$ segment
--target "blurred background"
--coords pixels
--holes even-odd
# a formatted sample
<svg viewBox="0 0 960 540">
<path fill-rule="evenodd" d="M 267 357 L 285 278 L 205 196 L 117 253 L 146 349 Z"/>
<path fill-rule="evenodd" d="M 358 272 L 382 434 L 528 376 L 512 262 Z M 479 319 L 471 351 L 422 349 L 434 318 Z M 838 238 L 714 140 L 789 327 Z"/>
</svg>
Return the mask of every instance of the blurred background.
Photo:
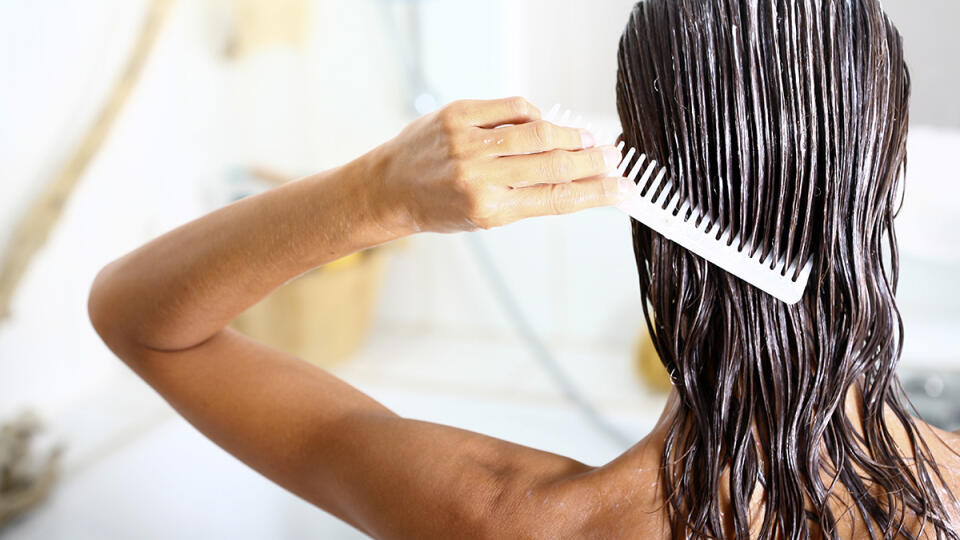
<svg viewBox="0 0 960 540">
<path fill-rule="evenodd" d="M 103 264 L 178 224 L 280 182 L 342 164 L 393 136 L 410 120 L 454 99 L 523 95 L 545 110 L 559 102 L 591 119 L 596 128 L 615 133 L 616 45 L 633 1 L 513 0 L 189 0 L 39 0 L 0 4 L 0 357 L 0 538 L 361 538 L 361 534 L 277 488 L 198 435 L 104 348 L 87 321 L 85 302 L 92 279 Z M 421 235 L 327 265 L 290 284 L 237 320 L 238 328 L 322 365 L 405 416 L 456 425 L 601 465 L 621 452 L 652 428 L 664 400 L 665 380 L 645 339 L 627 218 L 605 208 L 567 217 L 537 219 L 494 231 L 453 235 Z M 921 415 L 945 428 L 960 429 L 960 378 L 955 377 L 960 347 L 958 172 L 952 158 L 960 153 L 960 40 L 952 28 L 960 13 L 956 0 L 885 0 L 884 5 L 904 35 L 914 83 L 909 171 L 898 230 L 902 257 L 900 303 L 907 331 L 901 372 Z"/>
</svg>

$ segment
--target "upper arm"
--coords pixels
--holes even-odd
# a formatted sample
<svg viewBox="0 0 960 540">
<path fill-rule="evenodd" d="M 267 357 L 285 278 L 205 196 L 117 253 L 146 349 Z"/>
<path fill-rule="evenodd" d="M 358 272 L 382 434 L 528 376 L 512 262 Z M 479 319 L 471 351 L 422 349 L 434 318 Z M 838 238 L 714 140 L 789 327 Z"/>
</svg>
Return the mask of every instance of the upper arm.
<svg viewBox="0 0 960 540">
<path fill-rule="evenodd" d="M 496 535 L 489 527 L 509 527 L 510 516 L 517 513 L 525 492 L 540 481 L 586 470 L 586 466 L 570 459 L 452 427 L 402 418 L 360 391 L 322 369 L 258 343 L 230 330 L 224 330 L 200 345 L 184 351 L 166 352 L 144 350 L 123 354 L 129 365 L 200 431 L 236 457 L 285 488 L 375 537 L 410 537 L 443 536 L 455 531 L 457 537 Z"/>
</svg>

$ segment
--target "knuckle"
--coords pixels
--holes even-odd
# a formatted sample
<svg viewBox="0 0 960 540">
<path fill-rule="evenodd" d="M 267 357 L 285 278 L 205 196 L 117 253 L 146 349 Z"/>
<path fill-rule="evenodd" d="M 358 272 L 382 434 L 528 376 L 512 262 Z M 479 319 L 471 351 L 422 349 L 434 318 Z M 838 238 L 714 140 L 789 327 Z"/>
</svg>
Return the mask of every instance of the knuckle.
<svg viewBox="0 0 960 540">
<path fill-rule="evenodd" d="M 532 142 L 539 147 L 551 147 L 553 140 L 553 132 L 552 127 L 547 121 L 539 121 L 532 123 L 531 132 Z"/>
<path fill-rule="evenodd" d="M 457 191 L 462 193 L 469 192 L 471 185 L 470 181 L 471 169 L 468 163 L 465 161 L 457 159 L 451 165 L 451 178 Z"/>
<path fill-rule="evenodd" d="M 550 209 L 553 214 L 565 214 L 571 212 L 573 209 L 573 202 L 571 198 L 567 196 L 566 186 L 561 184 L 551 186 L 550 199 L 551 202 Z"/>
<path fill-rule="evenodd" d="M 471 221 L 480 228 L 488 228 L 495 226 L 496 209 L 496 205 L 491 198 L 482 193 L 472 192 L 468 198 L 468 213 Z"/>
<path fill-rule="evenodd" d="M 550 191 L 548 195 L 549 205 L 549 210 L 551 214 L 561 214 L 562 212 L 561 206 L 562 205 L 559 187 L 558 185 L 551 185 Z"/>
<path fill-rule="evenodd" d="M 605 177 L 600 181 L 598 189 L 601 200 L 615 200 L 619 192 L 619 187 L 618 180 L 612 177 Z"/>
<path fill-rule="evenodd" d="M 571 150 L 576 150 L 580 149 L 580 135 L 578 130 L 574 128 L 564 127 L 555 127 L 556 136 L 555 134 L 557 146 L 567 148 Z"/>
<path fill-rule="evenodd" d="M 560 180 L 568 178 L 573 171 L 574 165 L 572 157 L 563 153 L 556 153 L 548 162 L 547 169 L 547 175 L 552 178 Z"/>
<path fill-rule="evenodd" d="M 449 137 L 456 133 L 458 123 L 455 115 L 449 112 L 442 113 L 439 118 L 441 131 Z"/>
<path fill-rule="evenodd" d="M 446 139 L 446 145 L 448 157 L 456 159 L 462 158 L 467 155 L 469 148 L 468 141 L 458 132 L 454 132 L 452 133 L 448 133 Z"/>
<path fill-rule="evenodd" d="M 507 103 L 511 110 L 519 115 L 524 116 L 529 115 L 531 110 L 532 106 L 527 100 L 519 96 L 508 98 Z"/>
<path fill-rule="evenodd" d="M 446 105 L 441 109 L 451 113 L 458 113 L 462 112 L 466 104 L 465 100 L 454 100 Z"/>
<path fill-rule="evenodd" d="M 450 134 L 455 132 L 460 122 L 461 114 L 462 114 L 461 107 L 457 105 L 457 102 L 454 102 L 437 111 L 437 118 L 441 127 L 445 133 Z"/>
<path fill-rule="evenodd" d="M 590 152 L 590 165 L 592 170 L 597 171 L 605 171 L 607 168 L 606 159 L 602 150 L 597 149 Z"/>
<path fill-rule="evenodd" d="M 572 150 L 583 150 L 590 149 L 593 147 L 583 147 L 584 139 L 582 132 L 586 131 L 576 127 L 564 127 L 562 128 L 565 141 L 568 142 Z"/>
</svg>

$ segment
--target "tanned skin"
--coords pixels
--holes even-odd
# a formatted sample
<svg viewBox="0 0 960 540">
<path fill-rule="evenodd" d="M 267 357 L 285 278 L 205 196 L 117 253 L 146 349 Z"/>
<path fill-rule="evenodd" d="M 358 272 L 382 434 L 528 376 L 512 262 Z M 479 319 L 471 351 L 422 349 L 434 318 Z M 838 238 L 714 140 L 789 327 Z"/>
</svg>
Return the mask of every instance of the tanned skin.
<svg viewBox="0 0 960 540">
<path fill-rule="evenodd" d="M 540 112 L 524 99 L 514 98 L 489 101 L 460 101 L 415 121 L 394 139 L 350 163 L 231 204 L 172 231 L 107 265 L 94 282 L 89 301 L 90 320 L 108 346 L 202 433 L 242 461 L 285 488 L 376 538 L 492 537 L 512 534 L 518 524 L 519 500 L 536 500 L 536 490 L 555 481 L 590 469 L 577 461 L 459 429 L 403 418 L 325 370 L 263 345 L 226 327 L 237 315 L 289 280 L 326 262 L 421 231 L 454 231 L 491 228 L 529 217 L 572 212 L 616 203 L 621 198 L 618 179 L 611 175 L 620 156 L 613 147 L 594 147 L 590 134 L 540 121 Z"/>
<path fill-rule="evenodd" d="M 202 433 L 239 459 L 283 487 L 375 538 L 660 538 L 669 537 L 659 466 L 670 414 L 680 399 L 672 392 L 660 421 L 650 434 L 618 458 L 601 467 L 448 426 L 403 418 L 323 369 L 266 346 L 226 327 L 237 315 L 292 278 L 339 257 L 423 231 L 446 232 L 492 228 L 530 217 L 569 213 L 619 202 L 623 180 L 610 175 L 620 156 L 611 147 L 594 147 L 589 134 L 543 122 L 537 109 L 521 98 L 458 102 L 416 120 L 397 137 L 342 167 L 311 176 L 229 205 L 174 230 L 109 264 L 97 277 L 88 302 L 93 325 L 110 348 Z M 949 450 L 956 437 L 921 424 L 951 486 L 956 488 L 960 461 Z M 858 529 L 852 518 L 840 528 L 854 538 Z M 857 395 L 850 395 L 847 406 L 855 408 Z"/>
</svg>

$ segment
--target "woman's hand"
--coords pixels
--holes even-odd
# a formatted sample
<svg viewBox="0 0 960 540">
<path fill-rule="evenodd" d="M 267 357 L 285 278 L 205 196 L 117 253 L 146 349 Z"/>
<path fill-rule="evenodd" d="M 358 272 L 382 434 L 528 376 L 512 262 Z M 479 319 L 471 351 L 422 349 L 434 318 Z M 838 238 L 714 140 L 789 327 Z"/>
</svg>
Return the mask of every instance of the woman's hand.
<svg viewBox="0 0 960 540">
<path fill-rule="evenodd" d="M 587 208 L 615 205 L 633 184 L 613 174 L 621 157 L 614 146 L 594 147 L 593 137 L 586 131 L 558 126 L 540 119 L 540 112 L 522 97 L 488 101 L 458 101 L 414 121 L 395 138 L 370 153 L 374 163 L 375 191 L 369 195 L 385 228 L 401 235 L 421 231 L 445 232 L 491 228 L 529 217 L 576 212 Z"/>
</svg>

